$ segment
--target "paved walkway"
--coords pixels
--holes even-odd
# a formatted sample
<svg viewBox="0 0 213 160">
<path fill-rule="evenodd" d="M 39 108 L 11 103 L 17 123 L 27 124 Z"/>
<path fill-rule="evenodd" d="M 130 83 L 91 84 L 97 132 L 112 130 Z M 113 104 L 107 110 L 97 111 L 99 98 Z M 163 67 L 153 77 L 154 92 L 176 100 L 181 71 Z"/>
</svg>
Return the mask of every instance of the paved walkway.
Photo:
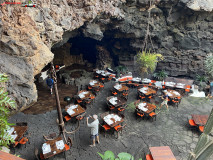
<svg viewBox="0 0 213 160">
<path fill-rule="evenodd" d="M 90 130 L 86 126 L 85 120 L 81 121 L 80 129 L 76 134 L 71 136 L 73 140 L 73 146 L 71 149 L 71 156 L 68 151 L 65 153 L 68 160 L 96 160 L 100 159 L 97 152 L 103 153 L 107 150 L 110 150 L 117 154 L 121 152 L 128 152 L 135 156 L 136 160 L 141 157 L 145 160 L 145 154 L 149 153 L 149 147 L 152 146 L 168 145 L 172 150 L 177 160 L 187 160 L 188 152 L 194 149 L 198 140 L 200 133 L 195 130 L 190 130 L 188 124 L 188 117 L 192 114 L 209 114 L 212 108 L 213 103 L 204 99 L 189 97 L 185 97 L 182 101 L 178 109 L 170 105 L 169 111 L 166 111 L 166 107 L 163 107 L 157 115 L 157 121 L 152 122 L 149 120 L 136 120 L 134 113 L 134 106 L 130 104 L 125 113 L 125 122 L 127 126 L 122 135 L 119 139 L 116 139 L 114 135 L 109 135 L 105 138 L 101 133 L 100 138 L 101 143 L 94 147 L 93 148 L 89 147 L 90 142 Z M 25 148 L 23 147 L 15 149 L 16 154 L 28 160 L 32 160 L 35 159 L 34 153 L 34 149 L 37 148 L 41 151 L 41 144 L 44 142 L 43 135 L 47 135 L 54 132 L 58 132 L 58 127 L 56 123 L 57 113 L 55 110 L 42 114 L 34 115 L 19 113 L 13 116 L 10 121 L 15 123 L 16 122 L 27 121 L 29 126 L 29 131 L 31 134 L 30 141 L 32 143 Z M 91 115 L 95 113 L 99 115 L 106 111 L 106 97 L 110 95 L 110 90 L 115 82 L 109 82 L 105 84 L 105 88 L 96 98 L 94 105 L 87 108 L 87 114 Z M 131 89 L 128 101 L 129 104 L 136 100 L 137 94 L 136 89 Z M 64 160 L 64 154 L 60 154 L 50 159 L 59 160 Z M 67 122 L 66 126 L 67 130 L 75 126 Z"/>
</svg>

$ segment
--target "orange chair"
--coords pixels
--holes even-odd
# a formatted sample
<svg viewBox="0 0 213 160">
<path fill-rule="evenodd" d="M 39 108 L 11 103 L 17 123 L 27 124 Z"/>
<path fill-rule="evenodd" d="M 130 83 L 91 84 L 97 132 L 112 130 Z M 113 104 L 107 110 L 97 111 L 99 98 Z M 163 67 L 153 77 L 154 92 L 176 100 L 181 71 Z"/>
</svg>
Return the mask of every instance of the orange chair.
<svg viewBox="0 0 213 160">
<path fill-rule="evenodd" d="M 118 107 L 118 111 L 121 112 L 125 111 L 125 108 L 120 107 L 119 109 Z"/>
<path fill-rule="evenodd" d="M 185 89 L 185 92 L 190 92 L 190 89 Z"/>
<path fill-rule="evenodd" d="M 190 126 L 197 126 L 197 124 L 193 121 L 195 120 L 189 119 L 189 122 Z"/>
<path fill-rule="evenodd" d="M 100 85 L 100 88 L 103 88 L 104 86 L 105 85 Z"/>
<path fill-rule="evenodd" d="M 66 151 L 70 150 L 70 148 L 68 144 L 65 144 L 65 147 Z"/>
<path fill-rule="evenodd" d="M 100 76 L 97 75 L 94 77 L 98 78 Z"/>
<path fill-rule="evenodd" d="M 151 96 L 147 97 L 150 99 L 153 97 Z"/>
<path fill-rule="evenodd" d="M 122 127 L 121 125 L 118 125 L 113 128 L 117 131 L 118 131 L 118 129 Z"/>
<path fill-rule="evenodd" d="M 112 91 L 113 96 L 114 95 L 115 95 L 119 94 L 115 91 Z"/>
<path fill-rule="evenodd" d="M 27 141 L 28 143 L 28 138 L 27 137 L 23 137 L 19 142 L 21 144 L 26 144 Z"/>
<path fill-rule="evenodd" d="M 77 103 L 81 103 L 83 101 L 81 99 L 77 99 Z"/>
<path fill-rule="evenodd" d="M 147 154 L 146 156 L 146 160 L 153 160 L 153 158 L 151 154 Z"/>
<path fill-rule="evenodd" d="M 165 89 L 165 86 L 162 86 L 163 89 Z"/>
<path fill-rule="evenodd" d="M 114 110 L 116 108 L 114 106 L 110 105 L 109 108 L 110 110 Z"/>
<path fill-rule="evenodd" d="M 91 96 L 90 99 L 95 99 L 95 96 Z"/>
<path fill-rule="evenodd" d="M 204 126 L 199 126 L 199 130 L 202 132 L 204 132 Z"/>
<path fill-rule="evenodd" d="M 153 121 L 154 117 L 156 122 L 156 113 L 154 112 L 150 113 L 149 115 L 152 119 Z"/>
<path fill-rule="evenodd" d="M 88 90 L 91 90 L 93 88 L 90 86 L 88 86 Z"/>
<path fill-rule="evenodd" d="M 153 85 L 151 84 L 153 83 L 149 83 L 149 86 Z"/>
<path fill-rule="evenodd" d="M 104 130 L 104 135 L 106 138 L 106 131 L 108 131 L 112 128 L 108 125 L 106 124 L 102 125 L 101 125 Z"/>
<path fill-rule="evenodd" d="M 67 115 L 64 117 L 65 121 L 68 121 L 72 118 L 68 115 Z"/>
<path fill-rule="evenodd" d="M 45 159 L 43 154 L 41 152 L 40 154 L 40 158 L 41 160 Z"/>
<path fill-rule="evenodd" d="M 155 80 L 151 80 L 151 83 L 155 83 L 156 81 Z"/>
<path fill-rule="evenodd" d="M 189 85 L 187 85 L 186 88 L 189 89 L 192 87 Z"/>
<path fill-rule="evenodd" d="M 111 127 L 109 125 L 105 124 L 101 127 L 103 127 L 105 131 L 107 131 L 111 129 Z"/>
<path fill-rule="evenodd" d="M 142 100 L 146 98 L 145 96 L 140 96 L 142 95 L 139 96 Z"/>
<path fill-rule="evenodd" d="M 137 112 L 137 115 L 141 117 L 144 117 L 144 113 L 141 113 Z"/>
<path fill-rule="evenodd" d="M 108 81 L 111 81 L 112 79 L 112 77 L 110 77 L 109 76 Z"/>
<path fill-rule="evenodd" d="M 104 79 L 106 78 L 101 78 L 102 81 L 106 80 Z"/>
</svg>

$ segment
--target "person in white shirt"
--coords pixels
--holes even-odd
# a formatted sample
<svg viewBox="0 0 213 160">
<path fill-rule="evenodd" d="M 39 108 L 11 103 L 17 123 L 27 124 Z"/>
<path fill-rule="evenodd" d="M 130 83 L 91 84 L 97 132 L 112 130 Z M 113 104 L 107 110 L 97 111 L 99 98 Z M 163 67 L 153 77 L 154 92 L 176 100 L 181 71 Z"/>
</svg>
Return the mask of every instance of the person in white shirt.
<svg viewBox="0 0 213 160">
<path fill-rule="evenodd" d="M 93 117 L 90 117 L 94 119 L 95 120 L 91 123 L 88 123 L 89 116 L 88 118 L 87 116 L 87 126 L 91 128 L 91 134 L 92 142 L 93 144 L 89 146 L 94 147 L 95 145 L 95 136 L 97 140 L 97 143 L 100 143 L 99 138 L 98 132 L 99 128 L 99 123 L 98 116 L 97 115 L 93 115 Z"/>
</svg>

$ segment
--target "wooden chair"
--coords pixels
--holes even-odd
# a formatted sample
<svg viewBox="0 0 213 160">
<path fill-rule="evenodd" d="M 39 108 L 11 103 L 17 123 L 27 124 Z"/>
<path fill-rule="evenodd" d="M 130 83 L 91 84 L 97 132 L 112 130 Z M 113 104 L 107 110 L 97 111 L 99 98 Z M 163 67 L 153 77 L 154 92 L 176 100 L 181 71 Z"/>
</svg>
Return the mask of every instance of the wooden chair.
<svg viewBox="0 0 213 160">
<path fill-rule="evenodd" d="M 153 158 L 151 154 L 147 154 L 146 156 L 146 160 L 153 160 Z"/>
<path fill-rule="evenodd" d="M 119 133 L 121 133 L 122 135 L 123 130 L 127 124 L 122 125 L 124 126 L 119 125 L 115 126 L 114 129 L 117 133 L 117 138 L 119 138 Z"/>
<path fill-rule="evenodd" d="M 155 122 L 156 120 L 156 116 L 157 116 L 155 112 L 153 112 L 148 115 L 152 118 L 152 122 L 155 118 Z"/>
<path fill-rule="evenodd" d="M 117 92 L 113 90 L 112 93 L 114 96 L 118 94 Z"/>
<path fill-rule="evenodd" d="M 19 144 L 25 145 L 25 149 L 26 147 L 26 143 L 30 141 L 29 140 L 27 137 L 23 137 L 19 142 Z"/>
</svg>

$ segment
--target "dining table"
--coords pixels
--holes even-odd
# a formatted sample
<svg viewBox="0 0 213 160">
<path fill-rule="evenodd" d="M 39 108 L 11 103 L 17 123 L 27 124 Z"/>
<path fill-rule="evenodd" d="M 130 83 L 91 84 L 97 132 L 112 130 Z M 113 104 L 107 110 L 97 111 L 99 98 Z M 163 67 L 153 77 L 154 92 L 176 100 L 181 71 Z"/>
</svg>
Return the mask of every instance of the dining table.
<svg viewBox="0 0 213 160">
<path fill-rule="evenodd" d="M 12 126 L 8 131 L 7 129 L 7 133 L 11 136 L 13 140 L 19 142 L 24 135 L 27 131 L 28 127 L 26 126 Z"/>
<path fill-rule="evenodd" d="M 66 151 L 65 145 L 64 142 L 61 137 L 57 137 L 56 139 L 45 141 L 47 142 L 43 143 L 42 147 L 42 151 L 44 158 L 45 159 L 49 158 L 62 152 Z"/>
<path fill-rule="evenodd" d="M 168 96 L 172 99 L 176 98 L 181 97 L 181 94 L 178 92 L 174 90 L 168 89 L 166 90 L 163 91 L 163 92 L 168 94 Z"/>
<path fill-rule="evenodd" d="M 99 82 L 101 81 L 95 80 L 90 80 L 89 85 L 90 86 L 93 88 L 99 88 L 104 85 L 102 84 L 104 83 Z"/>
<path fill-rule="evenodd" d="M 65 107 L 65 111 L 69 114 L 70 117 L 74 117 L 86 112 L 86 110 L 78 104 L 70 104 Z"/>
<path fill-rule="evenodd" d="M 79 94 L 77 94 L 80 99 L 83 100 L 89 99 L 95 97 L 91 91 L 83 90 L 82 90 L 77 93 Z"/>
<path fill-rule="evenodd" d="M 144 113 L 149 114 L 155 110 L 156 109 L 156 105 L 149 103 L 145 102 L 141 102 L 137 104 L 136 107 L 138 110 Z"/>
<path fill-rule="evenodd" d="M 169 146 L 160 146 L 158 147 L 150 147 L 149 149 L 151 153 L 153 160 L 176 160 L 175 156 L 174 155 Z"/>
<path fill-rule="evenodd" d="M 115 89 L 119 92 L 128 91 L 129 89 L 130 88 L 125 85 L 121 84 L 116 84 L 112 87 Z"/>
<path fill-rule="evenodd" d="M 152 95 L 154 95 L 158 92 L 156 90 L 147 86 L 145 86 L 138 89 L 139 94 L 143 94 L 147 96 Z"/>
<path fill-rule="evenodd" d="M 209 116 L 207 115 L 206 115 L 192 114 L 192 116 L 191 114 L 192 118 L 196 124 L 200 126 L 204 126 L 205 125 L 207 121 Z"/>
<path fill-rule="evenodd" d="M 107 99 L 108 103 L 117 108 L 118 107 L 125 105 L 127 101 L 125 98 L 113 96 L 109 96 L 111 97 L 107 97 Z"/>
<path fill-rule="evenodd" d="M 112 113 L 111 114 L 107 114 L 103 117 L 103 121 L 111 127 L 114 127 L 120 124 L 124 121 L 124 118 L 118 115 L 119 114 Z"/>
</svg>

